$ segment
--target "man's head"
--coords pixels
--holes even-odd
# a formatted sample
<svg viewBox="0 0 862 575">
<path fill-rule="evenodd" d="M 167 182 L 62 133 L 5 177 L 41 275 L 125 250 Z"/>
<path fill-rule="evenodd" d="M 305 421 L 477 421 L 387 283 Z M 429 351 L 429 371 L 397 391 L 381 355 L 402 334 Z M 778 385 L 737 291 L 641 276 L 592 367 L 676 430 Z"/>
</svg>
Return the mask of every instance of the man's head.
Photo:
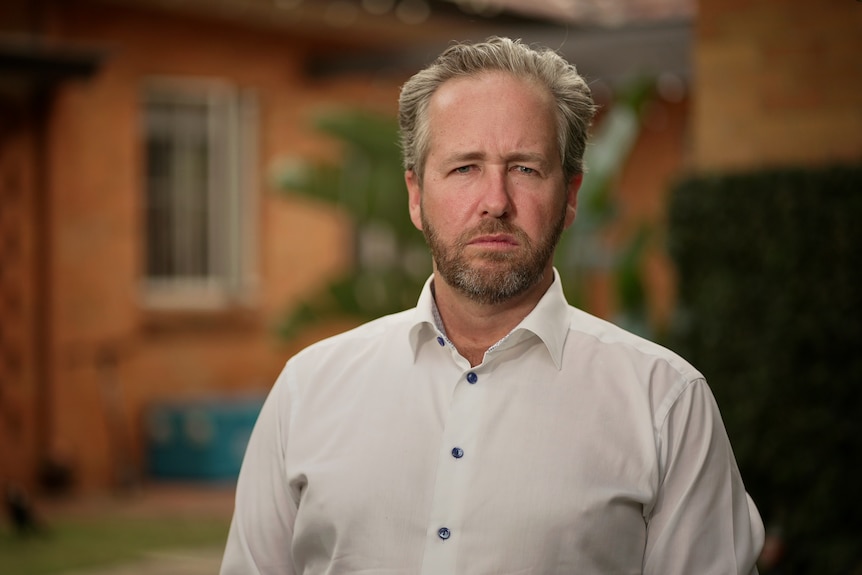
<svg viewBox="0 0 862 575">
<path fill-rule="evenodd" d="M 443 52 L 432 64 L 416 74 L 402 86 L 399 102 L 399 120 L 404 168 L 414 172 L 422 181 L 431 135 L 429 131 L 427 111 L 430 100 L 441 84 L 456 77 L 473 76 L 489 71 L 503 71 L 518 77 L 534 81 L 549 91 L 555 101 L 557 120 L 556 136 L 566 181 L 583 172 L 583 159 L 587 135 L 595 110 L 590 90 L 585 81 L 577 72 L 575 67 L 551 50 L 535 50 L 518 41 L 504 38 L 493 37 L 482 43 L 453 45 Z"/>
<path fill-rule="evenodd" d="M 411 219 L 425 235 L 432 252 L 436 274 L 452 288 L 475 302 L 494 305 L 544 290 L 549 284 L 553 253 L 562 232 L 574 219 L 577 191 L 581 182 L 583 150 L 593 107 L 587 86 L 571 66 L 552 52 L 538 52 L 506 39 L 494 39 L 482 44 L 449 48 L 432 66 L 414 76 L 402 89 L 401 106 L 402 139 Z"/>
</svg>

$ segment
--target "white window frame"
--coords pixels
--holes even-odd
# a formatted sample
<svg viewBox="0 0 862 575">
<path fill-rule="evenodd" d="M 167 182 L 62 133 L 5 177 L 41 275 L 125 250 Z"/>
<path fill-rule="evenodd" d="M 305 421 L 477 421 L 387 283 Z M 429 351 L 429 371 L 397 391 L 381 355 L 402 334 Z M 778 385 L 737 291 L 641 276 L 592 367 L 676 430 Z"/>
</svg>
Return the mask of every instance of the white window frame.
<svg viewBox="0 0 862 575">
<path fill-rule="evenodd" d="M 220 309 L 250 304 L 256 291 L 257 167 L 258 106 L 255 94 L 249 90 L 242 90 L 224 81 L 153 78 L 144 83 L 141 106 L 143 145 L 143 299 L 145 307 L 157 309 Z M 161 244 L 170 252 L 171 270 L 155 275 L 151 265 L 153 243 L 150 226 L 153 177 L 148 156 L 151 137 L 168 138 L 173 142 L 169 174 L 165 177 L 168 190 L 161 195 L 171 203 L 169 209 L 174 218 L 165 221 L 164 231 L 170 238 Z M 197 202 L 181 192 L 196 185 L 190 169 L 194 159 L 182 147 L 201 143 L 202 136 L 206 146 L 206 185 L 203 192 L 204 202 Z M 201 208 L 208 219 L 204 253 L 190 236 L 193 225 L 185 225 L 177 215 L 185 215 L 185 223 L 190 223 L 189 208 Z M 190 116 L 183 117 L 181 112 L 159 114 L 152 109 L 157 103 L 172 105 L 192 104 L 205 112 L 205 126 Z M 205 271 L 194 270 L 205 260 Z"/>
</svg>

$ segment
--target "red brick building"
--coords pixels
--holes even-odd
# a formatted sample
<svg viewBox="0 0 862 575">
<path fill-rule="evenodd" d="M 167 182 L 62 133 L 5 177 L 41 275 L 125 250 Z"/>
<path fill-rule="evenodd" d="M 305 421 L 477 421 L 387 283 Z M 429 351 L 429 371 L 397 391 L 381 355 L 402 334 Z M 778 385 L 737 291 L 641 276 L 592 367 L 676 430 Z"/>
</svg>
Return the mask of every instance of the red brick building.
<svg viewBox="0 0 862 575">
<path fill-rule="evenodd" d="M 272 330 L 284 309 L 348 263 L 351 252 L 349 222 L 329 208 L 275 194 L 271 181 L 279 159 L 286 155 L 332 156 L 337 150 L 311 130 L 311 115 L 318 105 L 345 101 L 394 113 L 398 82 L 348 74 L 320 79 L 308 72 L 311 59 L 458 33 L 464 23 L 443 15 L 416 27 L 357 12 L 349 35 L 320 4 L 258 11 L 255 6 L 192 4 L 164 10 L 160 2 L 33 2 L 4 3 L 0 11 L 0 70 L 0 230 L 0 479 L 33 484 L 46 461 L 66 465 L 83 488 L 114 484 L 131 468 L 143 469 L 143 412 L 157 401 L 265 392 L 292 351 L 305 342 L 280 342 Z"/>
<path fill-rule="evenodd" d="M 691 116 L 692 166 L 699 170 L 734 170 L 793 164 L 818 165 L 862 161 L 862 65 L 858 56 L 862 50 L 862 3 L 852 0 L 825 0 L 820 2 L 765 0 L 699 0 L 694 49 L 693 107 Z"/>
<path fill-rule="evenodd" d="M 593 82 L 600 102 L 627 73 L 647 72 L 665 78 L 669 90 L 652 101 L 614 190 L 622 209 L 617 238 L 643 221 L 660 224 L 669 183 L 686 170 L 744 169 L 776 164 L 857 161 L 862 157 L 862 83 L 858 61 L 862 5 L 854 1 L 701 0 L 692 31 L 693 3 L 637 0 L 619 3 L 572 3 L 572 13 L 541 15 L 574 22 L 562 26 L 506 13 L 464 15 L 452 2 L 393 2 L 388 13 L 368 11 L 381 3 L 352 1 L 244 0 L 167 2 L 160 0 L 29 1 L 0 5 L 0 479 L 35 485 L 46 461 L 65 464 L 82 489 L 114 486 L 128 469 L 145 470 L 145 412 L 155 402 L 265 394 L 285 360 L 298 348 L 340 326 L 325 327 L 296 341 L 279 341 L 272 329 L 283 312 L 351 262 L 353 236 L 348 218 L 330 207 L 274 193 L 273 174 L 284 156 L 336 157 L 338 148 L 312 131 L 309 120 L 320 104 L 347 103 L 394 114 L 399 83 L 452 39 L 480 38 L 493 33 L 512 34 L 560 48 Z M 672 272 L 658 250 L 643 263 L 655 318 L 666 317 L 672 305 Z M 594 312 L 608 316 L 615 305 L 607 278 L 597 276 L 591 300 Z"/>
</svg>

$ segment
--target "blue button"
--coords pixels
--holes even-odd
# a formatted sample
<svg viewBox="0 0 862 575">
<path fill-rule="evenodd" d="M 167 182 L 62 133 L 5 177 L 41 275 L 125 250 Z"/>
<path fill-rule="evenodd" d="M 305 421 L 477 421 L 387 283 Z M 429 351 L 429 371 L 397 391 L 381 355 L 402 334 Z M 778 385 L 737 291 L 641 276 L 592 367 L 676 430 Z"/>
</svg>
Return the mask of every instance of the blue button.
<svg viewBox="0 0 862 575">
<path fill-rule="evenodd" d="M 478 380 L 478 377 L 475 372 L 469 372 L 466 377 L 467 381 L 471 384 L 475 384 Z"/>
<path fill-rule="evenodd" d="M 462 448 L 458 447 L 454 447 L 451 452 L 452 456 L 456 458 L 462 458 L 464 454 L 464 452 Z"/>
<path fill-rule="evenodd" d="M 447 528 L 443 527 L 437 531 L 439 538 L 445 540 L 451 537 L 451 531 Z"/>
<path fill-rule="evenodd" d="M 438 344 L 442 347 L 443 346 L 445 345 L 445 341 L 443 337 L 442 336 L 438 336 L 437 339 Z"/>
</svg>

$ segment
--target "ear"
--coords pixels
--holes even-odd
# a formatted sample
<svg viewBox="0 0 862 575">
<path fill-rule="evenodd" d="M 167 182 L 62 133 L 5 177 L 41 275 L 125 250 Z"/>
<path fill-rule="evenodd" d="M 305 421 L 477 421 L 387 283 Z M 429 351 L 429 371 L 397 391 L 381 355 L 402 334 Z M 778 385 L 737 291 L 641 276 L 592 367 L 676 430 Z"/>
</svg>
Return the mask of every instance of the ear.
<svg viewBox="0 0 862 575">
<path fill-rule="evenodd" d="M 422 230 L 421 205 L 421 186 L 418 175 L 412 170 L 405 171 L 405 182 L 408 190 L 409 212 L 411 220 L 416 228 L 421 231 Z"/>
<path fill-rule="evenodd" d="M 580 173 L 573 176 L 569 181 L 566 192 L 566 205 L 565 228 L 568 228 L 574 221 L 576 214 L 577 200 L 578 192 L 581 186 L 583 179 L 583 174 Z"/>
</svg>

